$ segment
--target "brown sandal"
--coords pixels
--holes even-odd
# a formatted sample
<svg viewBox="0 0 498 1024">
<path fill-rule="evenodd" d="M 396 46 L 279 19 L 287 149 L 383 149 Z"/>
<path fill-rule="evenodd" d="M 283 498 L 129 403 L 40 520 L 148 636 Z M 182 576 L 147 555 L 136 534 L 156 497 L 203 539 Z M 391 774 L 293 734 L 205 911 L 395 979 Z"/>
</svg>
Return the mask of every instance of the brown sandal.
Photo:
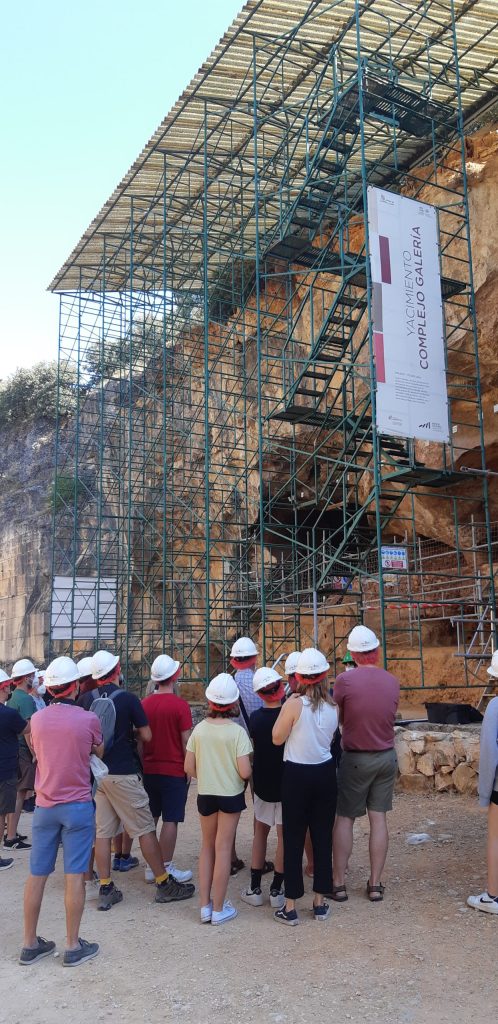
<svg viewBox="0 0 498 1024">
<path fill-rule="evenodd" d="M 384 897 L 385 887 L 381 882 L 379 885 L 372 886 L 368 880 L 366 886 L 367 895 L 370 901 L 374 903 L 382 901 Z"/>
<path fill-rule="evenodd" d="M 348 896 L 345 884 L 340 886 L 333 886 L 332 889 L 331 896 L 332 900 L 340 903 L 348 901 Z"/>
</svg>

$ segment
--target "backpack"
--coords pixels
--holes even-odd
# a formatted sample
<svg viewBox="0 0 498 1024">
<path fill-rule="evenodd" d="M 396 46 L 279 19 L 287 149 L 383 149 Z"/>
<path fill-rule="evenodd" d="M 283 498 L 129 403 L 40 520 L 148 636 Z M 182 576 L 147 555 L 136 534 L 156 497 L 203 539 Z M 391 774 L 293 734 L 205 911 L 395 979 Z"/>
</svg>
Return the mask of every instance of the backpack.
<svg viewBox="0 0 498 1024">
<path fill-rule="evenodd" d="M 103 737 L 104 747 L 104 756 L 110 751 L 113 745 L 116 721 L 116 717 L 115 700 L 124 692 L 118 689 L 109 694 L 100 696 L 98 690 L 93 690 L 91 695 L 95 697 L 89 709 L 92 712 L 99 718 Z"/>
</svg>

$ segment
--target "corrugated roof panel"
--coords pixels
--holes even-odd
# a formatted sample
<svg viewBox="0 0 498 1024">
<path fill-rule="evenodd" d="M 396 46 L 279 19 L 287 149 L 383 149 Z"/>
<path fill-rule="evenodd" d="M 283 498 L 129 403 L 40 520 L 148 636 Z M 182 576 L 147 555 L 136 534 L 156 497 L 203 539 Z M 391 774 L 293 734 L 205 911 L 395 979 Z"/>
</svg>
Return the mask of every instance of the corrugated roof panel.
<svg viewBox="0 0 498 1024">
<path fill-rule="evenodd" d="M 223 249 L 228 222 L 238 225 L 249 216 L 254 203 L 253 162 L 253 54 L 256 46 L 258 114 L 269 116 L 264 128 L 265 157 L 277 159 L 290 108 L 296 116 L 323 70 L 331 45 L 341 36 L 341 64 L 352 73 L 357 66 L 356 47 L 355 0 L 249 0 L 137 158 L 134 164 L 82 237 L 50 286 L 53 290 L 100 289 L 104 237 L 120 236 L 126 249 L 132 202 L 134 223 L 147 222 L 147 234 L 162 236 L 162 209 L 154 210 L 155 198 L 161 208 L 166 161 L 168 188 L 168 216 L 183 234 L 202 230 L 202 211 L 198 203 L 204 188 L 204 120 L 206 111 L 209 191 L 210 231 L 213 247 Z M 429 47 L 433 99 L 451 103 L 455 97 L 454 80 L 446 72 L 453 42 L 450 0 L 434 0 L 427 6 L 420 0 L 363 0 L 360 22 L 362 55 L 374 55 L 384 48 L 396 66 L 420 80 L 427 75 L 427 53 Z M 498 37 L 496 0 L 454 0 L 455 32 L 459 54 L 462 105 L 465 113 L 484 103 L 498 91 Z M 305 157 L 305 146 L 297 142 L 291 166 L 298 182 Z M 118 275 L 106 274 L 107 287 L 118 287 L 124 262 Z M 243 233 L 247 241 L 254 237 L 254 225 L 248 222 Z M 381 159 L 383 149 L 374 145 L 368 158 Z M 142 252 L 135 239 L 135 254 Z"/>
</svg>

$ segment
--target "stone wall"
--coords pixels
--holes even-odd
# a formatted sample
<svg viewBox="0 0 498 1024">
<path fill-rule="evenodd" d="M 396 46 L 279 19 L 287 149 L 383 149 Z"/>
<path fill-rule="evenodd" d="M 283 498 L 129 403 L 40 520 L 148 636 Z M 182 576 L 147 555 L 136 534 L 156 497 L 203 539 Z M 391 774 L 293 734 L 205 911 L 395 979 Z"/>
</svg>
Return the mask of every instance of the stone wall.
<svg viewBox="0 0 498 1024">
<path fill-rule="evenodd" d="M 409 792 L 452 792 L 475 795 L 477 791 L 479 758 L 480 732 L 481 725 L 455 726 L 422 724 L 414 728 L 396 727 L 395 743 L 399 766 L 398 789 Z"/>
</svg>

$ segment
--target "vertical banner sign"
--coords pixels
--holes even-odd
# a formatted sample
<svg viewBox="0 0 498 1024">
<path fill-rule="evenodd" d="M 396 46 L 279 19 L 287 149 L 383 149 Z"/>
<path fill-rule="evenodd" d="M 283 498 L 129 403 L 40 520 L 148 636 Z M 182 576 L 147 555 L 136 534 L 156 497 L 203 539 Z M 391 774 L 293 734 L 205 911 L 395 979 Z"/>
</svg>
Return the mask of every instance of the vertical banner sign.
<svg viewBox="0 0 498 1024">
<path fill-rule="evenodd" d="M 434 207 L 375 187 L 368 187 L 369 252 L 372 286 L 373 334 L 376 376 L 376 425 L 379 433 L 442 442 L 449 442 L 448 405 L 445 361 L 437 215 Z"/>
</svg>

